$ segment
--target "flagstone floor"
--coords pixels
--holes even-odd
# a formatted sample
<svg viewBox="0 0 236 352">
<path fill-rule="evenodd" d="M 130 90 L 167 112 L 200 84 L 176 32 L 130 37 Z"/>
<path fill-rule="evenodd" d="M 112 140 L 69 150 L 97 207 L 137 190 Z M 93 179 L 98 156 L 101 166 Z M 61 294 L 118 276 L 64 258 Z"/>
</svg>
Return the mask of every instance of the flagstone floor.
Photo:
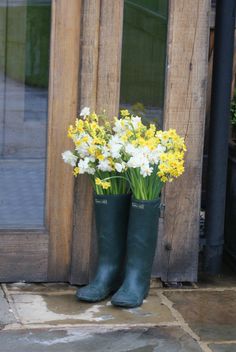
<svg viewBox="0 0 236 352">
<path fill-rule="evenodd" d="M 39 352 L 43 351 L 72 352 L 84 352 L 91 351 L 106 352 L 110 351 L 115 352 L 189 352 L 193 351 L 224 352 L 236 352 L 236 275 L 231 277 L 204 278 L 197 285 L 187 286 L 180 289 L 164 288 L 159 281 L 152 281 L 152 287 L 149 295 L 142 307 L 133 309 L 121 309 L 112 306 L 109 299 L 95 304 L 88 304 L 77 301 L 75 297 L 76 287 L 65 284 L 30 284 L 24 283 L 2 284 L 0 292 L 0 352 Z"/>
</svg>

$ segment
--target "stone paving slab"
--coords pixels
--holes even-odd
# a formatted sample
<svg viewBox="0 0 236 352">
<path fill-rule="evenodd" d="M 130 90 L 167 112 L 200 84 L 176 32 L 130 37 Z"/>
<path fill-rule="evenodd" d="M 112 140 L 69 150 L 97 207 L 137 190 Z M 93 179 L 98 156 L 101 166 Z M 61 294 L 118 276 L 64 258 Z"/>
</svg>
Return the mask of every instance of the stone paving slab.
<svg viewBox="0 0 236 352">
<path fill-rule="evenodd" d="M 192 329 L 202 340 L 213 341 L 232 341 L 236 340 L 236 291 L 232 290 L 226 290 L 222 291 L 168 291 L 163 292 L 165 296 L 174 303 L 174 307 L 183 317 L 185 321 L 189 324 Z"/>
<path fill-rule="evenodd" d="M 141 329 L 104 331 L 94 331 L 94 329 L 70 329 L 50 330 L 4 331 L 0 332 L 1 343 L 0 348 L 0 352 L 40 352 L 44 351 L 51 352 L 89 352 L 93 351 L 100 352 L 186 352 L 197 352 L 202 351 L 196 342 L 186 333 L 180 327 L 155 327 L 157 328 Z"/>
<path fill-rule="evenodd" d="M 107 324 L 124 324 L 122 325 L 143 324 L 175 323 L 175 320 L 169 308 L 162 304 L 161 300 L 157 295 L 155 290 L 150 290 L 150 294 L 141 307 L 130 309 L 123 309 L 112 306 L 109 299 L 95 304 L 91 304 L 83 302 L 77 300 L 74 293 L 63 292 L 62 294 L 56 293 L 56 295 L 43 293 L 17 293 L 11 292 L 10 294 L 19 317 L 23 324 L 48 324 L 52 325 L 65 324 L 92 324 L 96 323 Z"/>
<path fill-rule="evenodd" d="M 217 344 L 219 345 L 214 344 L 210 344 L 209 347 L 211 348 L 212 352 L 236 352 L 236 343 L 231 343 L 233 344 L 229 343 L 231 344 Z"/>
<path fill-rule="evenodd" d="M 4 295 L 4 293 L 0 287 L 0 329 L 6 325 L 16 323 L 16 320 L 10 306 L 9 305 Z"/>
</svg>

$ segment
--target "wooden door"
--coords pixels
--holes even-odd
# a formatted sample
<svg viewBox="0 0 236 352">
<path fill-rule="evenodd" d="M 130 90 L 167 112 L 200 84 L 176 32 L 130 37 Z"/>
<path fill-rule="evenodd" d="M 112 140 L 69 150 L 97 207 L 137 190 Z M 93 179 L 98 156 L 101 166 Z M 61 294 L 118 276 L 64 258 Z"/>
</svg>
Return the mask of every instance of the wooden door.
<svg viewBox="0 0 236 352">
<path fill-rule="evenodd" d="M 66 136 L 67 126 L 74 120 L 77 110 L 79 54 L 81 0 L 70 0 L 70 7 L 65 0 L 3 0 L 0 5 L 0 125 L 1 129 L 0 140 L 0 281 L 68 281 L 71 257 L 71 243 L 73 219 L 73 195 L 74 185 L 71 170 L 64 165 L 61 159 L 61 153 L 70 146 Z"/>
</svg>

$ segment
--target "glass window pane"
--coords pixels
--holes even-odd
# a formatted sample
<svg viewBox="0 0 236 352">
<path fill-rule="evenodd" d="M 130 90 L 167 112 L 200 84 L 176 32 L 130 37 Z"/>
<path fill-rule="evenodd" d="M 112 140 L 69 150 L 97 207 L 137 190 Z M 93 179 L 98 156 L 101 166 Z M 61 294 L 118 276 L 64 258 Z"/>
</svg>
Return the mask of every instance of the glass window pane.
<svg viewBox="0 0 236 352">
<path fill-rule="evenodd" d="M 121 84 L 120 101 L 121 108 L 127 108 L 131 110 L 135 113 L 144 114 L 150 121 L 150 119 L 162 126 L 162 118 L 164 99 L 165 68 L 166 54 L 167 19 L 168 11 L 168 0 L 125 0 L 124 13 L 123 41 L 122 48 Z"/>
<path fill-rule="evenodd" d="M 0 0 L 0 228 L 38 228 L 44 226 L 46 145 L 47 126 L 48 94 L 49 60 L 50 29 L 51 19 L 51 0 Z"/>
</svg>

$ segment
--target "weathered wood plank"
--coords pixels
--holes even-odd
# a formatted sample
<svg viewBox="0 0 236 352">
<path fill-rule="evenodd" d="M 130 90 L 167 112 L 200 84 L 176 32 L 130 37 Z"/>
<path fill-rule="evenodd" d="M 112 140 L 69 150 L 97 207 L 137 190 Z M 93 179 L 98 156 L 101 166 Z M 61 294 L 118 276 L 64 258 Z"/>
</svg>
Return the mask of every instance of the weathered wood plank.
<svg viewBox="0 0 236 352">
<path fill-rule="evenodd" d="M 78 98 L 78 85 L 80 28 L 81 0 L 71 0 L 69 6 L 66 0 L 53 0 L 52 7 L 51 52 L 50 79 L 49 90 L 49 115 L 48 138 L 47 181 L 46 218 L 47 228 L 50 234 L 49 249 L 49 264 L 48 281 L 67 281 L 70 267 L 71 251 L 71 244 L 73 221 L 73 210 L 74 182 L 70 166 L 66 167 L 61 158 L 61 153 L 66 149 L 71 148 L 71 144 L 66 135 L 67 128 L 70 123 L 73 123 L 77 112 Z"/>
<path fill-rule="evenodd" d="M 4 231 L 4 233 L 0 233 L 0 282 L 29 281 L 36 282 L 43 281 L 47 281 L 48 253 L 48 235 L 40 232 L 10 232 Z"/>
<path fill-rule="evenodd" d="M 96 107 L 99 112 L 106 110 L 108 116 L 117 115 L 119 110 L 120 88 L 121 57 L 122 49 L 123 14 L 124 0 L 119 0 L 113 1 L 107 0 L 101 0 L 101 12 L 100 27 L 99 50 L 98 72 L 97 95 L 97 103 Z"/>
<path fill-rule="evenodd" d="M 209 18 L 210 0 L 193 0 L 187 1 L 181 0 L 177 1 L 170 1 L 168 40 L 166 91 L 164 122 L 164 129 L 176 128 L 177 132 L 185 137 L 188 150 L 186 157 L 186 170 L 184 175 L 178 180 L 172 184 L 167 185 L 165 191 L 165 204 L 164 229 L 163 238 L 158 242 L 161 246 L 160 253 L 161 272 L 159 274 L 164 281 L 196 281 L 197 277 L 199 230 L 199 221 L 201 186 L 201 177 L 204 133 L 208 55 Z"/>
<path fill-rule="evenodd" d="M 77 178 L 75 185 L 74 221 L 71 274 L 70 283 L 84 284 L 88 282 L 90 273 L 90 261 L 91 245 L 93 228 L 92 224 L 93 214 L 93 193 L 90 181 L 86 174 Z M 97 79 L 98 57 L 99 30 L 100 16 L 100 1 L 88 0 L 84 2 L 82 11 L 81 46 L 80 83 L 79 81 L 79 109 L 85 106 L 89 106 L 92 110 L 96 110 Z"/>
</svg>

